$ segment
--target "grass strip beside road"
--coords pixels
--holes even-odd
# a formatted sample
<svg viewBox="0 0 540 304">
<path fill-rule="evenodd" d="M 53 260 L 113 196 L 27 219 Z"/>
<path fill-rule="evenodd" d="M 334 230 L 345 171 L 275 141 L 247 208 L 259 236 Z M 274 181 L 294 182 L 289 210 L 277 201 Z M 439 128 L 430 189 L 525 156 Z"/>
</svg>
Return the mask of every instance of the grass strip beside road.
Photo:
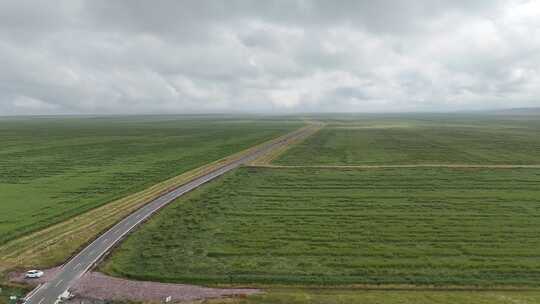
<svg viewBox="0 0 540 304">
<path fill-rule="evenodd" d="M 0 273 L 7 269 L 33 267 L 51 267 L 62 263 L 81 247 L 94 239 L 101 233 L 126 216 L 157 197 L 195 178 L 212 171 L 219 167 L 238 159 L 268 143 L 266 142 L 182 174 L 164 181 L 141 191 L 94 209 L 65 221 L 17 239 L 0 246 Z M 278 141 L 288 135 L 282 135 L 268 142 Z"/>
<path fill-rule="evenodd" d="M 540 291 L 532 291 L 528 292 L 518 291 L 441 291 L 419 290 L 399 290 L 395 291 L 379 290 L 337 289 L 272 289 L 267 292 L 246 297 L 241 297 L 226 299 L 217 299 L 202 301 L 201 304 L 292 304 L 363 304 L 367 303 L 376 304 L 471 304 L 531 304 L 540 302 Z"/>
</svg>

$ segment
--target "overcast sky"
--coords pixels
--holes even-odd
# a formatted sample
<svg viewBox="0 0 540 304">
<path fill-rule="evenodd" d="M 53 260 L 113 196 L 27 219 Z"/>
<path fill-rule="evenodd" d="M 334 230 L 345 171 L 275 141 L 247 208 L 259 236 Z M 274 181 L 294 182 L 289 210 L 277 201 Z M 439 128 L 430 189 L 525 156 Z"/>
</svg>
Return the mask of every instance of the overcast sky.
<svg viewBox="0 0 540 304">
<path fill-rule="evenodd" d="M 29 114 L 72 114 L 250 112 L 278 113 L 289 112 L 364 112 L 445 111 L 540 106 L 540 1 L 453 0 L 301 1 L 237 1 L 233 0 L 215 1 L 58 0 L 50 1 L 2 0 L 0 4 L 0 115 Z"/>
</svg>

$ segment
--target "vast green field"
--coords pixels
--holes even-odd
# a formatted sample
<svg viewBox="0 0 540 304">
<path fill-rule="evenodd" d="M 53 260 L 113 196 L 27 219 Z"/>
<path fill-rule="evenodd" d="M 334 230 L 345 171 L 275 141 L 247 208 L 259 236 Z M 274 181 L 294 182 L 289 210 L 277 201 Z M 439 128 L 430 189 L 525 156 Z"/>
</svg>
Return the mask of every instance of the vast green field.
<svg viewBox="0 0 540 304">
<path fill-rule="evenodd" d="M 487 286 L 540 286 L 540 169 L 387 168 L 383 169 L 321 169 L 305 168 L 283 169 L 247 167 L 235 171 L 173 203 L 128 238 L 101 269 L 111 274 L 139 279 L 175 282 L 205 283 L 332 285 L 351 284 L 389 284 Z"/>
<path fill-rule="evenodd" d="M 181 173 L 247 148 L 299 127 L 301 123 L 260 117 L 188 116 L 136 116 L 132 117 L 58 117 L 0 118 L 0 244 L 27 233 L 58 222 Z"/>
<path fill-rule="evenodd" d="M 540 116 L 509 117 L 505 118 L 486 116 L 432 116 L 369 117 L 350 119 L 327 119 L 328 123 L 327 127 L 311 138 L 291 149 L 274 163 L 282 165 L 385 165 L 410 164 L 540 164 Z"/>
</svg>

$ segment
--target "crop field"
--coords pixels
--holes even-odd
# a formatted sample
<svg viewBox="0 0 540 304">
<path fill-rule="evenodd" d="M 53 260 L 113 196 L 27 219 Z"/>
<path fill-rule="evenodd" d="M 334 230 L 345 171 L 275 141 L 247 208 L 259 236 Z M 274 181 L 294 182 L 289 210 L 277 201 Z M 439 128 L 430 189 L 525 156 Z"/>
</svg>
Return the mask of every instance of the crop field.
<svg viewBox="0 0 540 304">
<path fill-rule="evenodd" d="M 540 116 L 509 119 L 478 117 L 455 119 L 428 116 L 423 118 L 369 118 L 353 120 L 330 121 L 327 127 L 304 142 L 292 148 L 273 163 L 280 165 L 390 165 L 413 164 L 512 164 L 517 165 L 540 164 Z"/>
<path fill-rule="evenodd" d="M 237 170 L 191 193 L 165 208 L 140 229 L 129 236 L 102 267 L 103 271 L 115 275 L 146 280 L 211 284 L 273 284 L 324 285 L 379 284 L 457 286 L 539 286 L 540 280 L 540 170 L 535 169 L 392 168 L 363 170 L 355 169 L 293 168 L 285 169 L 246 167 Z"/>
<path fill-rule="evenodd" d="M 0 118 L 0 245 L 15 238 L 74 216 L 167 179 L 270 139 L 299 127 L 301 123 L 267 118 L 253 119 L 216 116 L 136 116 L 132 117 L 78 117 Z"/>
</svg>

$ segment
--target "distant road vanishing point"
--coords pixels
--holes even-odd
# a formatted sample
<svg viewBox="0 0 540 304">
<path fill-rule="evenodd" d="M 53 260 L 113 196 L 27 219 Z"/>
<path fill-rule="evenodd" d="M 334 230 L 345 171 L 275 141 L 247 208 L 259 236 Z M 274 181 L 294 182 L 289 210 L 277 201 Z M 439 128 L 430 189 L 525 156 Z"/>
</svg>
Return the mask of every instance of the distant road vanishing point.
<svg viewBox="0 0 540 304">
<path fill-rule="evenodd" d="M 316 126 L 314 125 L 299 129 L 277 139 L 269 142 L 243 156 L 212 171 L 196 178 L 185 184 L 166 193 L 151 201 L 119 222 L 91 243 L 66 263 L 62 267 L 52 280 L 40 286 L 31 292 L 26 298 L 24 303 L 31 304 L 50 304 L 57 303 L 61 295 L 68 291 L 84 273 L 93 268 L 108 251 L 125 237 L 130 232 L 137 226 L 148 218 L 157 211 L 184 194 L 244 164 L 251 162 L 260 157 L 297 139 L 310 135 Z"/>
</svg>

